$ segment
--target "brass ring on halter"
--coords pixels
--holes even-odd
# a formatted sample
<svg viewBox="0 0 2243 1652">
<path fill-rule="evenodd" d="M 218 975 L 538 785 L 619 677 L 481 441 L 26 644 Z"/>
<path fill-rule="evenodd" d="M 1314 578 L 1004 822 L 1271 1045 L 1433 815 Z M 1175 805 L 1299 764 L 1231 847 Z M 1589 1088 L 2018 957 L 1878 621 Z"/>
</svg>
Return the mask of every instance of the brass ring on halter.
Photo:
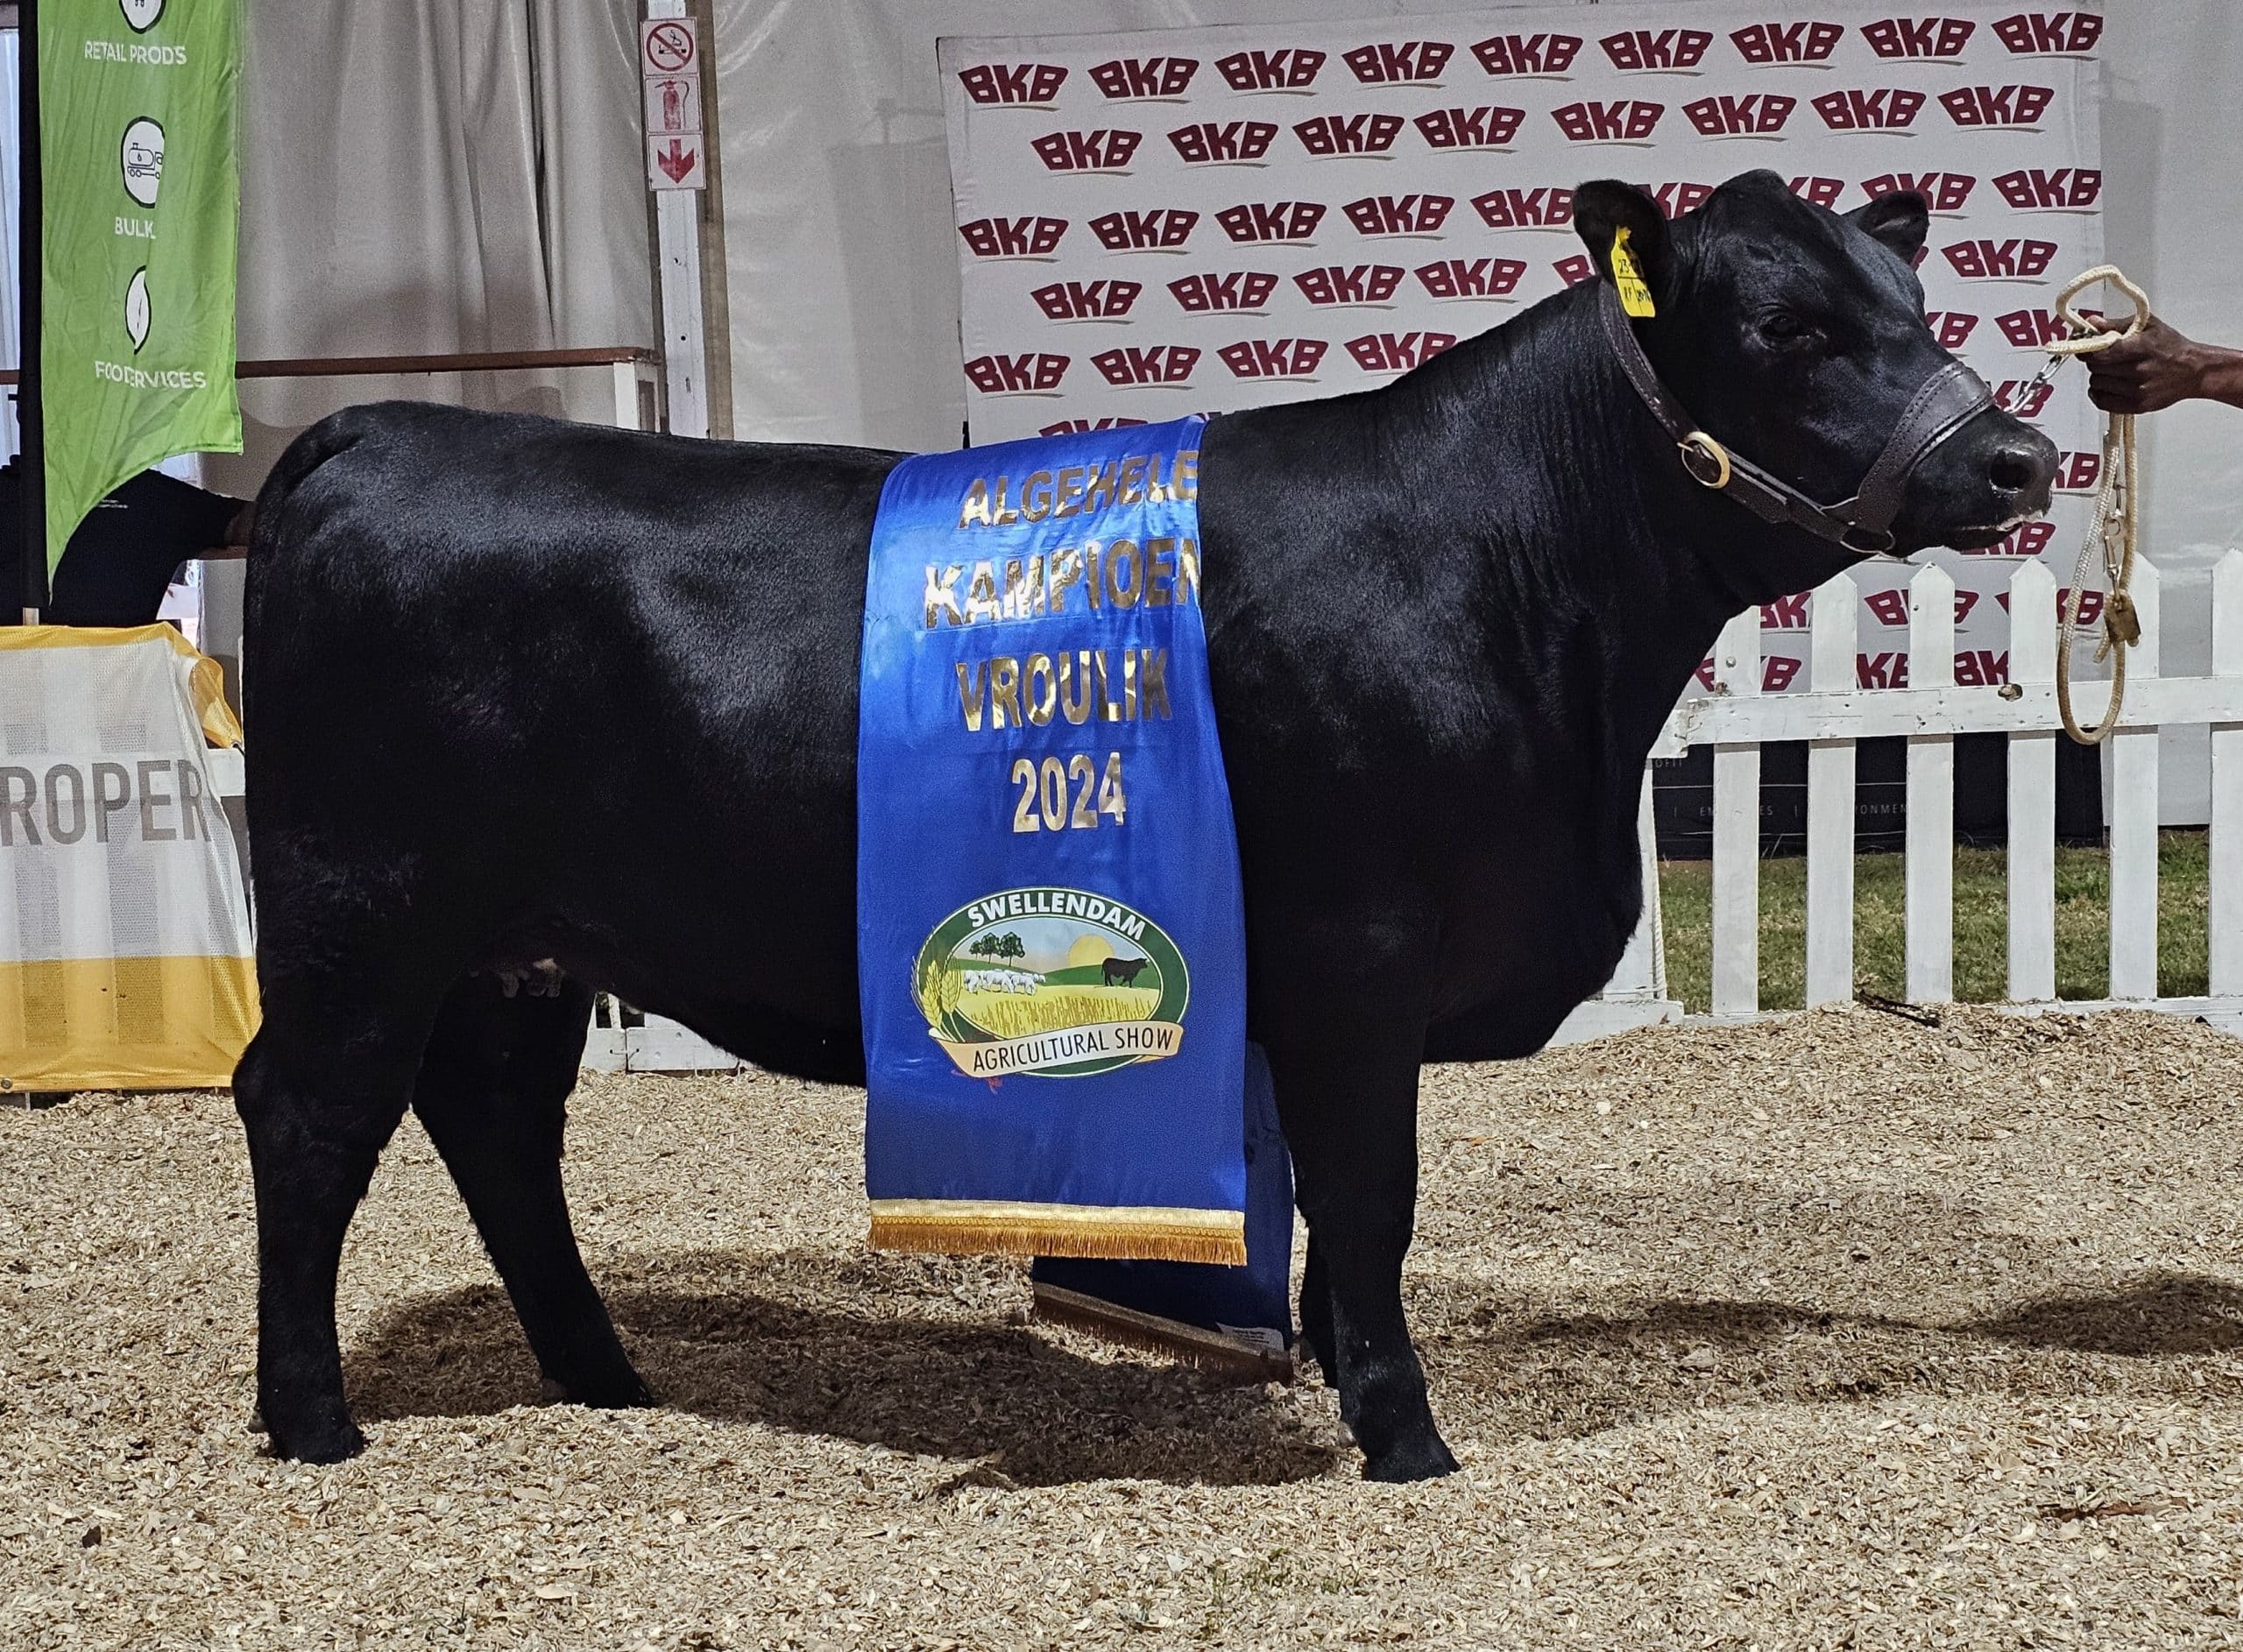
<svg viewBox="0 0 2243 1652">
<path fill-rule="evenodd" d="M 1702 431 L 1693 431 L 1680 441 L 1678 446 L 1686 471 L 1701 484 L 1715 490 L 1725 489 L 1730 480 L 1731 469 L 1730 456 L 1722 444 Z"/>
</svg>

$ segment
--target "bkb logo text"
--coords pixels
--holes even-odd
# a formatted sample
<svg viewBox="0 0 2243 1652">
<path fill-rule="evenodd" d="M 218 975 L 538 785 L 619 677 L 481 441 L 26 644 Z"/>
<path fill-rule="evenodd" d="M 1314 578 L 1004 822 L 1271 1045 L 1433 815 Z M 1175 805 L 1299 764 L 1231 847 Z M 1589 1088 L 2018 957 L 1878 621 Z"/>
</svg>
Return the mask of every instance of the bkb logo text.
<svg viewBox="0 0 2243 1652">
<path fill-rule="evenodd" d="M 1552 110 L 1553 119 L 1570 142 L 1641 141 L 1649 140 L 1664 113 L 1664 104 L 1638 100 L 1605 102 L 1583 101 Z"/>
<path fill-rule="evenodd" d="M 1934 213 L 1962 213 L 1978 181 L 1975 176 L 1952 172 L 1929 172 L 1921 173 L 1890 173 L 1866 180 L 1861 185 L 1865 194 L 1873 200 L 1890 194 L 1912 191 L 1924 195 Z"/>
<path fill-rule="evenodd" d="M 1492 77 L 1563 75 L 1574 61 L 1583 44 L 1582 38 L 1565 34 L 1539 33 L 1529 35 L 1498 34 L 1475 43 L 1470 49 L 1484 72 Z"/>
<path fill-rule="evenodd" d="M 1101 245 L 1109 251 L 1172 251 L 1185 245 L 1199 215 L 1190 209 L 1155 209 L 1144 210 L 1117 210 L 1090 221 L 1089 227 Z"/>
<path fill-rule="evenodd" d="M 1048 258 L 1054 254 L 1069 225 L 1065 219 L 1044 217 L 994 218 L 980 219 L 960 226 L 959 234 L 977 258 Z"/>
<path fill-rule="evenodd" d="M 1031 352 L 1019 355 L 992 354 L 968 360 L 963 367 L 966 377 L 975 388 L 988 394 L 1050 393 L 1058 390 L 1072 362 L 1066 355 Z"/>
<path fill-rule="evenodd" d="M 2020 13 L 2000 19 L 1992 25 L 1996 36 L 2013 55 L 2078 55 L 2091 52 L 2099 39 L 2105 20 L 2100 15 L 2082 11 L 2036 13 Z"/>
<path fill-rule="evenodd" d="M 1487 105 L 1470 109 L 1455 108 L 1434 109 L 1415 117 L 1414 124 L 1429 147 L 1437 150 L 1503 148 L 1512 143 L 1525 116 L 1524 109 Z"/>
<path fill-rule="evenodd" d="M 1369 196 L 1345 204 L 1341 209 L 1359 235 L 1366 237 L 1421 236 L 1439 233 L 1455 204 L 1454 197 L 1434 194 L 1412 194 L 1400 196 Z"/>
<path fill-rule="evenodd" d="M 1106 320 L 1126 318 L 1143 289 L 1141 282 L 1111 279 L 1086 282 L 1071 281 L 1053 283 L 1032 291 L 1030 297 L 1047 318 L 1056 321 Z"/>
<path fill-rule="evenodd" d="M 1708 32 L 1694 29 L 1629 30 L 1602 37 L 1598 44 L 1617 69 L 1626 71 L 1687 70 L 1702 62 L 1713 38 Z"/>
<path fill-rule="evenodd" d="M 1335 115 L 1318 116 L 1295 124 L 1293 130 L 1303 147 L 1311 156 L 1326 157 L 1384 153 L 1390 150 L 1405 123 L 1403 116 L 1378 113 L 1346 116 Z"/>
<path fill-rule="evenodd" d="M 1304 91 L 1313 87 L 1328 55 L 1319 49 L 1292 48 L 1270 51 L 1242 51 L 1216 60 L 1215 67 L 1230 88 L 1238 92 Z"/>
<path fill-rule="evenodd" d="M 2068 167 L 2049 170 L 2021 169 L 1999 175 L 1992 181 L 2008 206 L 2021 210 L 2080 210 L 2092 208 L 2099 200 L 2102 174 L 2099 169 Z"/>
<path fill-rule="evenodd" d="M 1178 345 L 1118 346 L 1091 357 L 1092 364 L 1109 385 L 1118 386 L 1186 384 L 1202 352 L 1196 348 Z"/>
<path fill-rule="evenodd" d="M 2038 121 L 2054 100 L 2054 88 L 2037 85 L 2008 85 L 2000 87 L 1978 86 L 1956 88 L 1941 95 L 1939 101 L 1955 124 L 1960 127 L 1996 127 L 2031 125 Z"/>
<path fill-rule="evenodd" d="M 1684 104 L 1682 112 L 1700 135 L 1713 137 L 1771 136 L 1781 132 L 1798 101 L 1791 95 L 1777 94 L 1751 94 L 1741 95 L 1716 95 Z"/>
<path fill-rule="evenodd" d="M 1166 138 L 1182 160 L 1188 165 L 1252 163 L 1263 159 L 1278 130 L 1273 123 L 1259 121 L 1236 121 L 1226 123 L 1206 122 L 1171 130 Z"/>
<path fill-rule="evenodd" d="M 1369 84 L 1435 81 L 1456 49 L 1452 43 L 1435 41 L 1368 44 L 1343 54 L 1343 60 L 1359 81 Z"/>
<path fill-rule="evenodd" d="M 1877 56 L 1885 59 L 1948 59 L 1961 55 L 1975 31 L 1976 24 L 1971 19 L 1949 18 L 1886 18 L 1862 25 L 1863 37 Z"/>
<path fill-rule="evenodd" d="M 1843 25 L 1836 23 L 1799 21 L 1755 24 L 1731 32 L 1730 39 L 1740 57 L 1747 63 L 1757 66 L 1826 61 L 1844 36 Z"/>
<path fill-rule="evenodd" d="M 1110 102 L 1177 98 L 1185 94 L 1199 67 L 1198 60 L 1185 57 L 1160 56 L 1141 59 L 1117 59 L 1093 67 L 1088 73 L 1093 82 Z"/>
<path fill-rule="evenodd" d="M 1359 265 L 1351 266 L 1324 266 L 1300 272 L 1292 279 L 1308 302 L 1320 307 L 1385 304 L 1390 301 L 1405 272 L 1399 267 L 1377 265 Z"/>
<path fill-rule="evenodd" d="M 1270 340 L 1243 340 L 1217 349 L 1218 357 L 1235 377 L 1244 378 L 1305 378 L 1313 374 L 1330 347 L 1328 341 L 1320 338 L 1280 338 Z"/>
<path fill-rule="evenodd" d="M 1216 214 L 1217 222 L 1232 242 L 1245 244 L 1307 241 L 1313 237 L 1327 210 L 1325 204 L 1310 201 L 1280 201 L 1270 203 L 1247 202 L 1228 208 Z"/>
<path fill-rule="evenodd" d="M 1070 71 L 1063 66 L 1029 63 L 976 65 L 960 71 L 958 78 L 971 100 L 980 105 L 1049 106 L 1054 102 Z"/>
<path fill-rule="evenodd" d="M 1078 173 L 1117 172 L 1126 169 L 1143 140 L 1143 133 L 1136 131 L 1103 129 L 1088 131 L 1055 131 L 1033 139 L 1031 148 L 1048 171 Z"/>
<path fill-rule="evenodd" d="M 1190 275 L 1167 283 L 1169 290 L 1180 308 L 1191 313 L 1261 311 L 1277 286 L 1278 276 L 1266 272 L 1244 271 Z"/>
<path fill-rule="evenodd" d="M 1924 93 L 1902 88 L 1881 88 L 1834 91 L 1815 98 L 1811 103 L 1828 128 L 1835 131 L 1868 131 L 1909 129 L 1927 100 Z"/>
</svg>

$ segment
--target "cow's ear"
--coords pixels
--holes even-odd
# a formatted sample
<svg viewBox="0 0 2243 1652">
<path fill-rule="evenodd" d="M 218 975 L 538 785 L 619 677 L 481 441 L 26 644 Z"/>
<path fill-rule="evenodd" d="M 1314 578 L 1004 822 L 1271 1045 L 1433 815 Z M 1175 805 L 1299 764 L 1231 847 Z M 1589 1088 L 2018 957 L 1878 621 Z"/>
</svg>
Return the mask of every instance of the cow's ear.
<svg viewBox="0 0 2243 1652">
<path fill-rule="evenodd" d="M 1847 221 L 1889 249 L 1905 263 L 1913 265 L 1923 248 L 1928 235 L 1929 209 L 1928 199 L 1920 192 L 1903 190 L 1880 195 L 1847 215 Z"/>
<path fill-rule="evenodd" d="M 1574 222 L 1600 274 L 1606 280 L 1616 279 L 1612 254 L 1621 230 L 1627 230 L 1626 250 L 1642 282 L 1654 295 L 1665 290 L 1670 261 L 1670 232 L 1666 218 L 1654 199 L 1642 188 L 1625 182 L 1607 180 L 1583 183 L 1574 191 Z"/>
</svg>

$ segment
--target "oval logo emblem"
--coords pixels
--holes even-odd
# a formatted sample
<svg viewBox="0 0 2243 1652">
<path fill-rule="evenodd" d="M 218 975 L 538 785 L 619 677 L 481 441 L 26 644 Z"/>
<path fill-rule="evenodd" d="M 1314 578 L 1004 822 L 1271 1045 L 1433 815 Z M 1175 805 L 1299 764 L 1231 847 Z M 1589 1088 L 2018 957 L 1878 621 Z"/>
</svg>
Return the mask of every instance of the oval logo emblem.
<svg viewBox="0 0 2243 1652">
<path fill-rule="evenodd" d="M 933 1036 L 964 1076 L 988 1080 L 1016 1076 L 1084 1077 L 1173 1055 L 1180 1049 L 1190 982 L 1185 959 L 1167 934 L 1143 914 L 1118 901 L 1079 889 L 1041 886 L 994 893 L 952 912 L 929 935 L 914 964 L 913 993 Z"/>
</svg>

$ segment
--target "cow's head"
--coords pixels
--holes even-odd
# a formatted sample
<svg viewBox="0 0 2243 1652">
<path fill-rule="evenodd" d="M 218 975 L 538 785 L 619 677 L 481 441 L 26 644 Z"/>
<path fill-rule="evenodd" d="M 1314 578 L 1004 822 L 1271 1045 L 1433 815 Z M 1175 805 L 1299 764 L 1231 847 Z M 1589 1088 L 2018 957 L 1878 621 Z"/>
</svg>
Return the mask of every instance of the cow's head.
<svg viewBox="0 0 2243 1652">
<path fill-rule="evenodd" d="M 1854 495 L 1930 376 L 1954 359 L 1925 326 L 1922 288 L 1913 269 L 1928 231 L 1928 204 L 1918 194 L 1888 194 L 1843 216 L 1797 198 L 1777 173 L 1760 170 L 1730 180 L 1694 211 L 1670 223 L 1650 196 L 1624 182 L 1588 182 L 1574 195 L 1575 224 L 1607 281 L 1616 233 L 1623 228 L 1657 307 L 1638 335 L 1662 381 L 1713 437 L 1815 501 L 1831 505 Z M 2057 453 L 2046 436 L 1991 406 L 1962 424 L 1909 472 L 1892 528 L 1896 554 L 1933 547 L 1985 547 L 2048 505 Z M 1775 589 L 1805 589 L 1852 559 L 1848 552 L 1794 529 L 1774 535 L 1738 533 L 1781 563 L 1757 570 Z"/>
</svg>

